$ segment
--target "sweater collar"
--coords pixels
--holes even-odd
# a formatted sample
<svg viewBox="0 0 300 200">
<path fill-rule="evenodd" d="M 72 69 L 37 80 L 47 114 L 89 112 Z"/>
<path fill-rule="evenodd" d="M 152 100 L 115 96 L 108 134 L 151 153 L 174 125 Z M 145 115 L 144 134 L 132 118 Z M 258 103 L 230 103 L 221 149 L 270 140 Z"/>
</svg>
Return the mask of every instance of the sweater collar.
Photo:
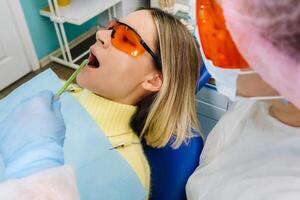
<svg viewBox="0 0 300 200">
<path fill-rule="evenodd" d="M 79 100 L 83 106 L 87 111 L 96 121 L 100 125 L 102 130 L 109 136 L 116 136 L 129 133 L 134 133 L 130 125 L 131 120 L 133 116 L 137 111 L 137 107 L 135 106 L 123 104 L 109 100 L 103 97 L 97 95 L 85 89 L 84 89 L 80 95 Z"/>
</svg>

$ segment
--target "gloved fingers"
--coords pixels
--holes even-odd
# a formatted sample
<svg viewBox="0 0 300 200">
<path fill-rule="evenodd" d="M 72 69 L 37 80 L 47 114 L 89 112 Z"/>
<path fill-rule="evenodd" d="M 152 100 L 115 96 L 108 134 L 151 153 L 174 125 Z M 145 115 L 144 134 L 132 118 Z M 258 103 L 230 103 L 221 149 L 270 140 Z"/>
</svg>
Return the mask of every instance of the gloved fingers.
<svg viewBox="0 0 300 200">
<path fill-rule="evenodd" d="M 58 110 L 60 114 L 61 106 L 61 102 L 58 100 L 53 100 L 52 104 L 52 108 L 55 113 L 57 113 Z"/>
<path fill-rule="evenodd" d="M 58 100 L 53 100 L 52 104 L 52 108 L 56 116 L 61 120 L 63 120 L 63 117 L 61 111 L 61 102 Z"/>
<path fill-rule="evenodd" d="M 38 108 L 39 109 L 45 107 L 51 108 L 53 96 L 53 92 L 52 92 L 48 90 L 44 90 L 35 95 L 25 99 L 21 102 L 19 103 L 21 104 L 15 107 L 19 110 L 20 108 L 21 110 L 25 108 L 32 109 Z"/>
<path fill-rule="evenodd" d="M 57 138 L 61 138 L 60 139 L 56 141 L 62 146 L 63 146 L 64 142 L 65 134 L 65 130 L 66 130 L 64 121 L 61 111 L 61 103 L 59 99 L 58 100 L 54 99 L 53 101 L 52 108 L 55 115 L 60 121 L 61 123 L 61 130 L 59 131 L 60 137 Z"/>
<path fill-rule="evenodd" d="M 53 101 L 53 96 L 54 96 L 53 92 L 48 90 L 45 90 L 40 92 L 35 96 L 41 98 L 46 104 L 47 106 L 52 107 Z"/>
</svg>

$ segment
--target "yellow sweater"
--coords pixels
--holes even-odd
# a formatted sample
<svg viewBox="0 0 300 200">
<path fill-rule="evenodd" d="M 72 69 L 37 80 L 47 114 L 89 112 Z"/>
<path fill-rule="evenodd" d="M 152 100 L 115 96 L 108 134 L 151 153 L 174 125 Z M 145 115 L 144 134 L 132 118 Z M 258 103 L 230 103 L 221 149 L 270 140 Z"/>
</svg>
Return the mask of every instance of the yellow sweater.
<svg viewBox="0 0 300 200">
<path fill-rule="evenodd" d="M 130 126 L 131 117 L 135 114 L 136 110 L 136 106 L 127 105 L 114 102 L 99 96 L 85 89 L 81 90 L 81 89 L 76 88 L 76 92 L 73 93 L 78 100 L 81 104 L 101 128 L 108 138 L 113 146 L 120 146 L 120 144 L 125 143 L 125 147 L 120 147 L 116 149 L 123 157 L 129 164 L 136 173 L 149 195 L 150 183 L 150 168 L 147 160 L 145 156 L 139 139 Z"/>
</svg>

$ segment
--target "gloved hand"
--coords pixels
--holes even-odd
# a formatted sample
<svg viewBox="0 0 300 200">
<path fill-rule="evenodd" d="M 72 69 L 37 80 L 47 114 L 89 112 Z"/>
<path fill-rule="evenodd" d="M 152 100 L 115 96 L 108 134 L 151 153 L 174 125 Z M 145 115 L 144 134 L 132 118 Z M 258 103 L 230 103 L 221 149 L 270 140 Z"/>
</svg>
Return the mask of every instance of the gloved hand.
<svg viewBox="0 0 300 200">
<path fill-rule="evenodd" d="M 17 106 L 13 110 L 4 120 L 0 122 L 0 152 L 6 167 L 4 177 L 5 180 L 13 178 L 21 178 L 46 169 L 63 165 L 64 161 L 62 148 L 65 136 L 65 125 L 60 110 L 60 102 L 53 99 L 53 93 L 49 91 L 44 91 L 37 94 L 37 95 L 23 101 Z"/>
</svg>

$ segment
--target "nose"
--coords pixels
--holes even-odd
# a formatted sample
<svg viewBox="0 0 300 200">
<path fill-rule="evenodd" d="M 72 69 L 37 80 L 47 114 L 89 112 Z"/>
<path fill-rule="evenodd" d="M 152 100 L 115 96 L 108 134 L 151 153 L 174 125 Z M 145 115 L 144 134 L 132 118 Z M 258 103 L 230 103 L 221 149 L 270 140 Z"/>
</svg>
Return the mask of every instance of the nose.
<svg viewBox="0 0 300 200">
<path fill-rule="evenodd" d="M 101 31 L 97 31 L 96 36 L 96 42 L 100 44 L 103 48 L 108 48 L 110 46 L 111 42 L 111 32 L 113 31 L 109 30 L 99 30 Z"/>
</svg>

